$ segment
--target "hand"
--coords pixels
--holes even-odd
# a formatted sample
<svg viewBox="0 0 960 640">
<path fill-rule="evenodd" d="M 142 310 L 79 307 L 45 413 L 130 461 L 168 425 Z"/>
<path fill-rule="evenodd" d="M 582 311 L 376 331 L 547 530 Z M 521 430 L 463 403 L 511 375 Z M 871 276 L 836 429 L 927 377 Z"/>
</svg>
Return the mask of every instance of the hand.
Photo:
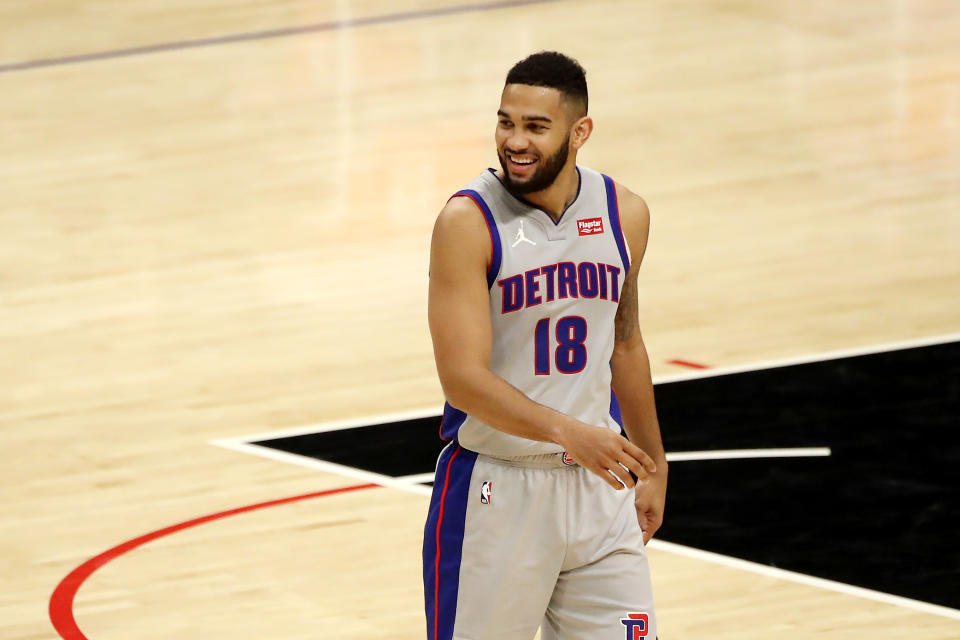
<svg viewBox="0 0 960 640">
<path fill-rule="evenodd" d="M 643 532 L 644 544 L 648 543 L 662 524 L 665 505 L 666 483 L 666 463 L 662 463 L 659 472 L 649 474 L 645 482 L 636 486 L 635 491 L 635 506 L 637 513 L 638 521 Z"/>
<path fill-rule="evenodd" d="M 619 434 L 607 428 L 592 426 L 575 420 L 563 428 L 557 441 L 576 462 L 601 478 L 617 490 L 634 487 L 635 483 L 629 472 L 636 475 L 640 482 L 657 469 L 654 462 L 644 451 Z"/>
</svg>

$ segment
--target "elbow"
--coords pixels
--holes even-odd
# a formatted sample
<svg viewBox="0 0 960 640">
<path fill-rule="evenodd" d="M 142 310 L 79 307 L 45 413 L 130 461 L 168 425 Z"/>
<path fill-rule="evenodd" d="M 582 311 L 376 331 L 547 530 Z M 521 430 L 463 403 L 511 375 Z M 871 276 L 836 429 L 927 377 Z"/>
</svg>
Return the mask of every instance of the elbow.
<svg viewBox="0 0 960 640">
<path fill-rule="evenodd" d="M 465 412 L 469 414 L 477 396 L 478 371 L 470 370 L 455 369 L 439 372 L 439 378 L 446 401 L 455 408 Z"/>
<path fill-rule="evenodd" d="M 454 408 L 469 413 L 467 406 L 467 394 L 460 385 L 452 383 L 447 383 L 441 382 L 444 396 L 447 403 Z"/>
<path fill-rule="evenodd" d="M 611 362 L 622 361 L 631 361 L 638 357 L 643 358 L 647 356 L 645 347 L 641 339 L 638 338 L 620 342 L 615 344 L 611 358 Z"/>
</svg>

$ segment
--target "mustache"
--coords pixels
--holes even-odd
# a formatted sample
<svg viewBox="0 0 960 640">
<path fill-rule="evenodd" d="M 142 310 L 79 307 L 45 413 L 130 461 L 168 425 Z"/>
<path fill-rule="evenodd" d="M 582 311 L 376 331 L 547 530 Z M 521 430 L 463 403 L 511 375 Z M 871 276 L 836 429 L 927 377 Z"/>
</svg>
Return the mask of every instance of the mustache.
<svg viewBox="0 0 960 640">
<path fill-rule="evenodd" d="M 508 154 L 517 155 L 527 155 L 534 156 L 538 158 L 541 157 L 541 154 L 535 152 L 525 151 L 517 151 L 510 149 L 503 149 L 504 155 Z"/>
</svg>

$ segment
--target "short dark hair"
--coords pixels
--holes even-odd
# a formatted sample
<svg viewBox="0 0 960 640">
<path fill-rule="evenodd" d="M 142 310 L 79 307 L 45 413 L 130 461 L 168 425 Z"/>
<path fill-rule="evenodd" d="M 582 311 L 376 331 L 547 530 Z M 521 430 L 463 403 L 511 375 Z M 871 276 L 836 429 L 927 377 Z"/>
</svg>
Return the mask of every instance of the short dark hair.
<svg viewBox="0 0 960 640">
<path fill-rule="evenodd" d="M 520 84 L 558 89 L 574 106 L 579 107 L 582 115 L 587 115 L 588 95 L 585 70 L 576 60 L 558 52 L 552 51 L 541 51 L 527 57 L 514 65 L 507 74 L 505 85 Z"/>
</svg>

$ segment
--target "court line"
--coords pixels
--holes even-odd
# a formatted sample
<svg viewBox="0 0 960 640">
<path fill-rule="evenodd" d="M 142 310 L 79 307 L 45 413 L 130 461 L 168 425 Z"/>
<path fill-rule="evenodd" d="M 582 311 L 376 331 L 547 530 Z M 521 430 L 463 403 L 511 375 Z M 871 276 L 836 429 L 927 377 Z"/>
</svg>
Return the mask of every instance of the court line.
<svg viewBox="0 0 960 640">
<path fill-rule="evenodd" d="M 924 613 L 960 620 L 960 610 L 816 577 L 693 548 L 675 543 L 654 539 L 648 544 L 651 548 L 765 576 L 832 591 L 843 594 L 909 609 Z M 434 474 L 419 474 L 396 478 L 317 460 L 306 456 L 275 451 L 259 445 L 241 446 L 235 442 L 215 441 L 214 444 L 264 457 L 339 474 L 358 479 L 365 479 L 381 485 L 424 496 L 431 495 L 432 489 L 420 483 L 419 477 L 426 476 L 425 480 L 430 480 Z M 803 448 L 793 450 L 809 455 L 830 455 L 830 450 L 825 448 Z M 761 451 L 773 452 L 779 450 L 745 450 L 746 452 Z M 714 453 L 710 452 L 686 452 L 691 454 Z M 732 453 L 736 450 L 730 450 L 722 453 Z"/>
<path fill-rule="evenodd" d="M 211 444 L 225 442 L 252 442 L 260 440 L 267 440 L 360 427 L 433 417 L 439 417 L 442 402 L 434 406 L 411 410 L 380 415 L 367 416 L 353 419 L 333 421 L 289 428 L 255 434 L 225 438 L 211 442 Z"/>
<path fill-rule="evenodd" d="M 437 408 L 427 408 L 399 413 L 384 414 L 346 421 L 335 421 L 248 436 L 222 439 L 209 442 L 216 445 L 261 456 L 357 478 L 380 477 L 386 486 L 421 495 L 431 495 L 431 488 L 403 479 L 396 479 L 306 457 L 248 444 L 250 440 L 259 440 L 392 422 L 396 420 L 438 416 Z M 655 539 L 650 544 L 652 548 L 767 576 L 943 617 L 960 620 L 960 610 L 793 572 Z M 960 341 L 960 332 L 936 336 L 871 345 L 780 359 L 654 378 L 654 384 L 661 384 L 851 357 L 948 343 Z"/>
<path fill-rule="evenodd" d="M 960 621 L 960 610 L 864 588 L 769 566 L 657 539 L 653 539 L 648 545 L 650 548 L 757 574 L 856 597 L 910 609 L 924 613 L 936 615 Z"/>
<path fill-rule="evenodd" d="M 822 457 L 831 455 L 831 449 L 827 447 L 810 447 L 808 448 L 800 448 L 721 450 L 678 452 L 667 452 L 666 457 L 669 462 L 678 462 L 712 460 L 743 459 L 802 457 Z M 434 478 L 434 473 L 422 473 L 398 477 L 394 479 L 407 484 L 417 484 L 429 481 Z"/>
<path fill-rule="evenodd" d="M 860 356 L 950 343 L 960 341 L 960 332 L 914 339 L 844 349 L 746 364 L 708 369 L 700 371 L 686 372 L 659 377 L 654 379 L 655 384 L 661 384 L 754 371 Z"/>
<path fill-rule="evenodd" d="M 479 12 L 557 2 L 561 0 L 500 0 L 495 2 L 463 4 L 431 9 L 407 11 L 353 19 L 339 20 L 291 27 L 240 33 L 211 37 L 160 43 L 142 46 L 4 64 L 0 65 L 0 73 L 31 70 L 42 68 L 113 59 L 188 49 L 278 38 L 306 34 L 417 20 L 427 18 Z"/>
<path fill-rule="evenodd" d="M 672 359 L 666 362 L 669 364 L 672 364 L 698 370 L 709 369 L 710 367 L 706 365 L 700 363 L 696 363 L 688 360 L 680 359 Z"/>
<path fill-rule="evenodd" d="M 313 469 L 343 475 L 353 479 L 376 483 L 388 487 L 406 490 L 421 483 L 433 479 L 434 473 L 426 473 L 395 477 L 318 459 L 310 456 L 283 451 L 233 438 L 213 440 L 209 444 L 251 455 Z M 780 448 L 670 452 L 666 454 L 667 460 L 675 462 L 709 460 L 831 456 L 831 450 L 827 447 L 809 447 L 805 448 Z M 424 495 L 430 495 L 430 488 L 419 487 L 415 492 Z"/>
<path fill-rule="evenodd" d="M 669 462 L 740 459 L 775 458 L 798 457 L 821 457 L 830 456 L 832 452 L 829 447 L 802 447 L 798 448 L 770 448 L 723 450 L 711 450 L 680 452 L 666 452 L 666 457 Z"/>
<path fill-rule="evenodd" d="M 237 514 L 307 499 L 334 495 L 377 487 L 377 483 L 371 483 L 337 488 L 268 501 L 219 512 L 160 529 L 123 543 L 105 551 L 90 559 L 74 569 L 57 585 L 50 598 L 48 610 L 50 619 L 57 633 L 65 640 L 88 640 L 76 623 L 73 608 L 75 597 L 80 587 L 96 570 L 118 557 L 154 540 L 188 528 Z"/>
<path fill-rule="evenodd" d="M 422 485 L 413 485 L 393 477 L 363 470 L 348 466 L 316 459 L 309 456 L 281 451 L 258 445 L 248 443 L 238 439 L 222 439 L 209 442 L 211 444 L 232 450 L 264 458 L 345 476 L 357 480 L 374 483 L 382 486 L 409 491 L 427 496 L 431 495 L 431 489 Z"/>
<path fill-rule="evenodd" d="M 954 333 L 915 339 L 885 343 L 786 358 L 711 369 L 707 369 L 663 376 L 654 376 L 653 381 L 655 385 L 719 376 L 850 357 L 944 344 L 960 341 L 960 333 Z M 356 427 L 389 423 L 398 421 L 440 416 L 441 400 L 435 406 L 393 413 L 371 415 L 361 418 L 325 422 L 223 439 L 210 443 L 231 442 L 247 442 L 272 439 L 347 429 Z"/>
</svg>

